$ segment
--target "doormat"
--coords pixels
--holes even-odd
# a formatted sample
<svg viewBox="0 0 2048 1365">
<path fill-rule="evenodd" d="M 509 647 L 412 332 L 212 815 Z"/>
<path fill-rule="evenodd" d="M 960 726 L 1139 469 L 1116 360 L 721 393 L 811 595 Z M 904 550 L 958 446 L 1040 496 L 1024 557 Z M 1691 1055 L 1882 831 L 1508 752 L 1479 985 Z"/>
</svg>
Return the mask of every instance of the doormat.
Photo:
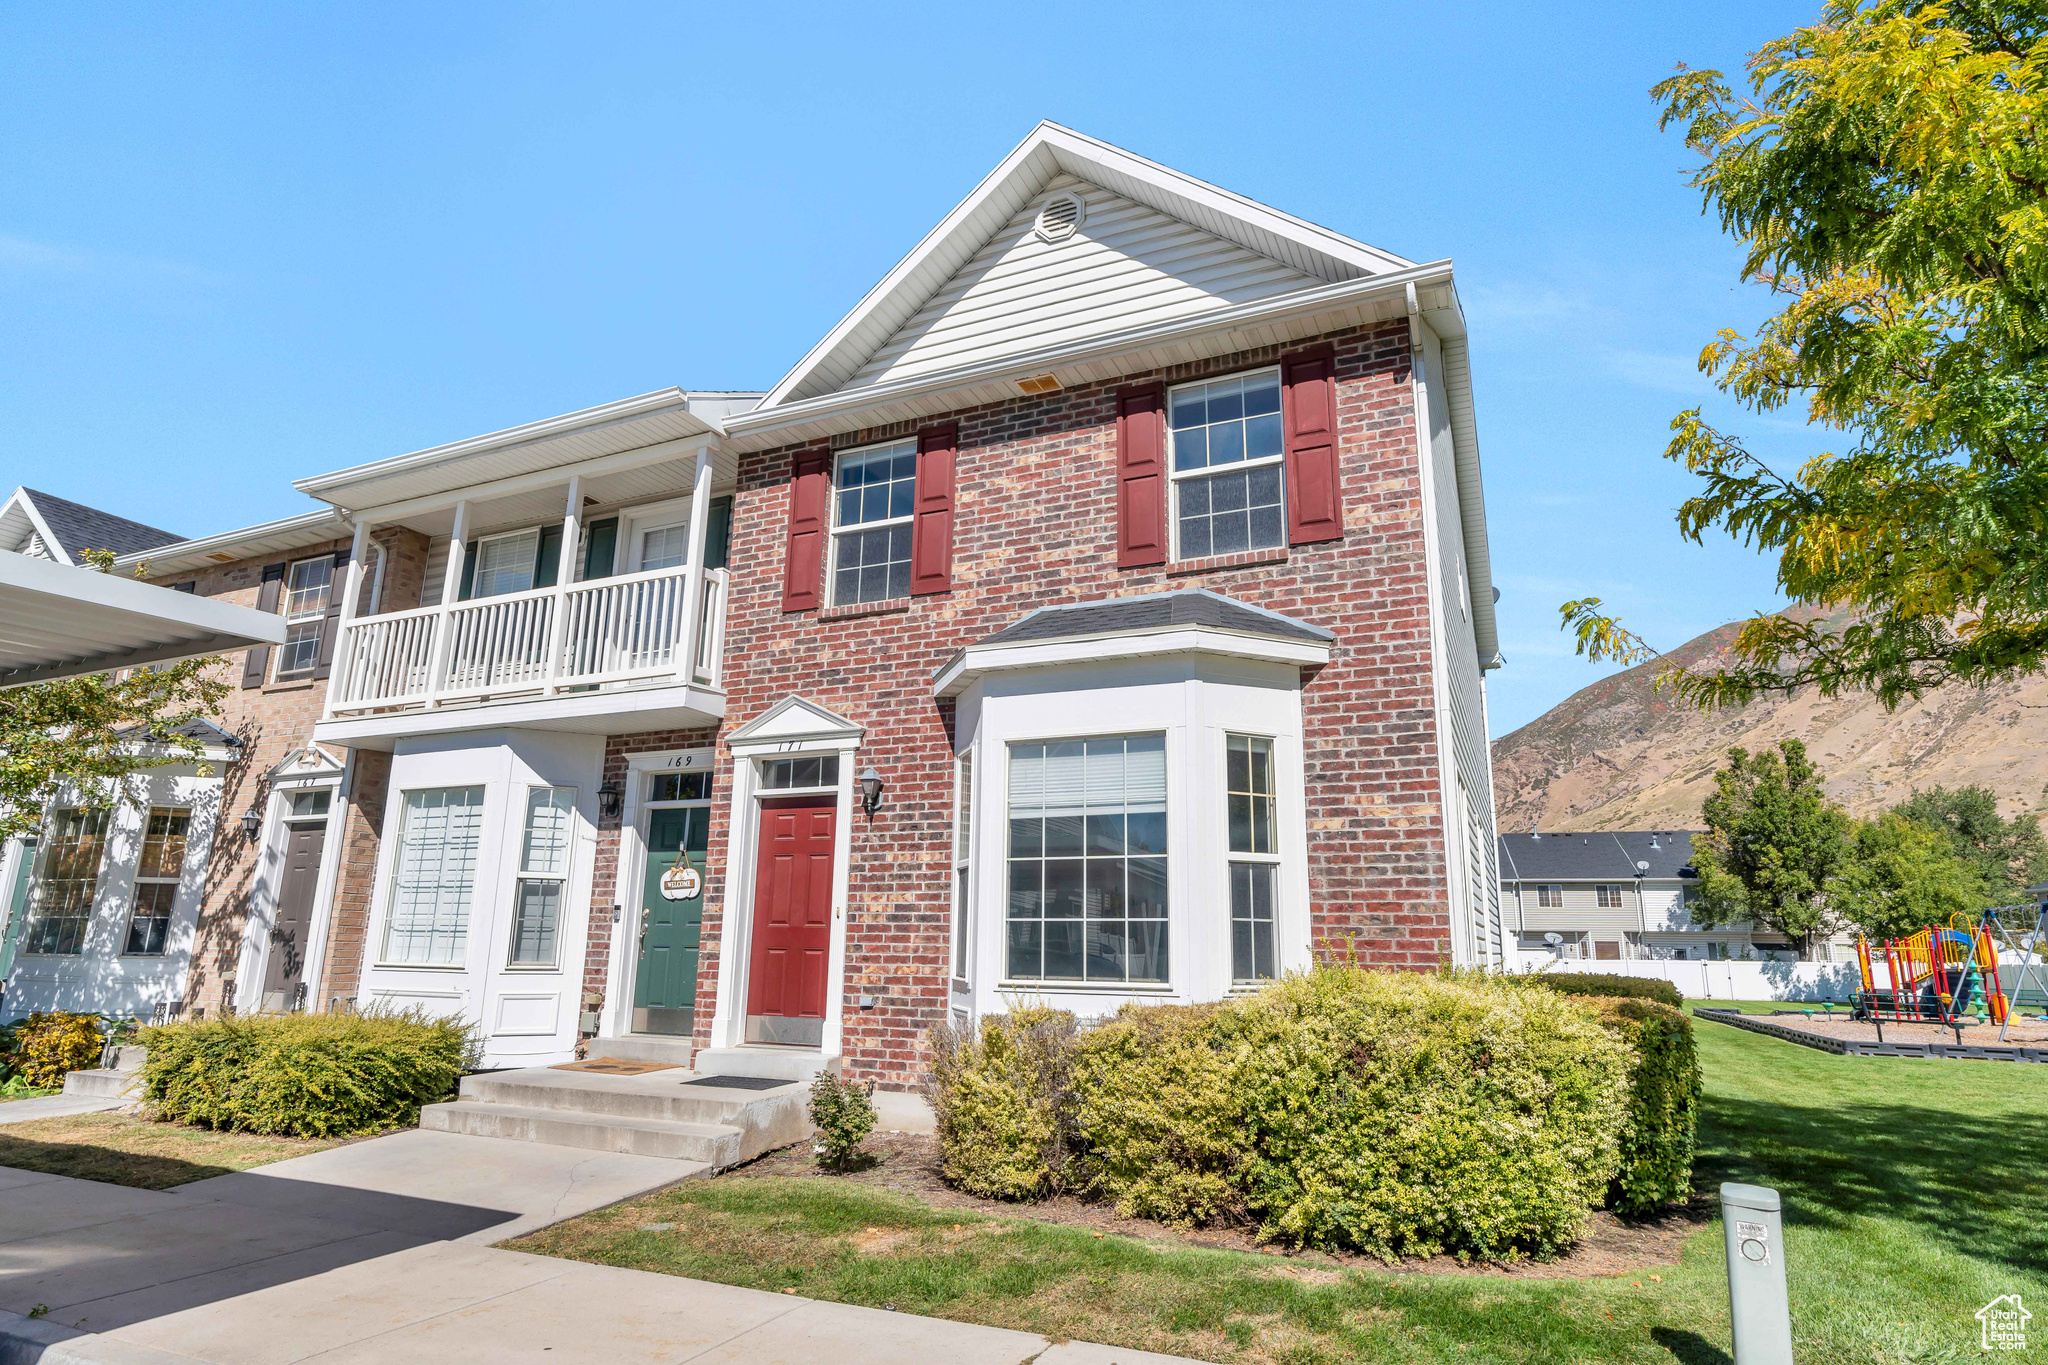
<svg viewBox="0 0 2048 1365">
<path fill-rule="evenodd" d="M 676 1069 L 676 1064 L 637 1061 L 613 1057 L 601 1057 L 579 1062 L 555 1065 L 551 1069 L 618 1075 L 635 1075 L 669 1069 Z"/>
<path fill-rule="evenodd" d="M 780 1088 L 802 1083 L 794 1080 L 741 1076 L 716 1075 L 683 1082 L 685 1086 L 714 1086 L 722 1088 L 749 1090 L 764 1090 Z"/>
</svg>

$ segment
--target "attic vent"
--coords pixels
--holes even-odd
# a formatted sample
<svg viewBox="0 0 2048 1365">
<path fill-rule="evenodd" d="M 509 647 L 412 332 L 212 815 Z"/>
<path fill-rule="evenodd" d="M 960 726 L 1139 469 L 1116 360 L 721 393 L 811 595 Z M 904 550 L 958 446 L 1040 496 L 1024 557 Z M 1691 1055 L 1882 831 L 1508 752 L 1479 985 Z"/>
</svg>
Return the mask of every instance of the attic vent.
<svg viewBox="0 0 2048 1365">
<path fill-rule="evenodd" d="M 1028 395 L 1036 395 L 1058 391 L 1062 386 L 1054 374 L 1048 373 L 1042 375 L 1018 379 L 1017 384 L 1020 390 Z"/>
<path fill-rule="evenodd" d="M 233 554 L 222 552 L 211 552 L 206 555 L 209 560 L 220 563 L 230 563 L 235 562 L 237 557 Z"/>
<path fill-rule="evenodd" d="M 1044 242 L 1056 243 L 1070 238 L 1085 217 L 1085 203 L 1076 196 L 1064 194 L 1049 199 L 1041 209 L 1034 225 L 1035 234 Z"/>
</svg>

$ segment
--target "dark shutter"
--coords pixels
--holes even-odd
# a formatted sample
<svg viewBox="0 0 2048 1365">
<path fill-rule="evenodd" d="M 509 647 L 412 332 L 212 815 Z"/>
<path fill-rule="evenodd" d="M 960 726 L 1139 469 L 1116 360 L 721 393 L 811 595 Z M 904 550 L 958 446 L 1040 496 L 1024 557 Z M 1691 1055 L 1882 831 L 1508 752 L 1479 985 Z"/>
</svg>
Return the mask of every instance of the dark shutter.
<svg viewBox="0 0 2048 1365">
<path fill-rule="evenodd" d="M 457 601 L 467 601 L 473 596 L 476 561 L 476 542 L 472 540 L 463 547 L 463 556 L 457 596 Z"/>
<path fill-rule="evenodd" d="M 329 603 L 321 623 L 321 634 L 313 677 L 320 680 L 331 676 L 334 655 L 338 644 L 339 620 L 344 604 L 350 550 L 345 548 L 335 552 Z"/>
<path fill-rule="evenodd" d="M 1341 538 L 1343 529 L 1334 386 L 1334 349 L 1326 346 L 1282 357 L 1283 417 L 1286 430 L 1286 494 L 1289 544 L 1302 544 Z"/>
<path fill-rule="evenodd" d="M 196 594 L 196 580 L 176 583 L 172 585 L 173 590 L 189 594 Z"/>
<path fill-rule="evenodd" d="M 1118 399 L 1117 438 L 1117 565 L 1122 568 L 1162 564 L 1167 559 L 1163 387 L 1156 384 L 1124 392 Z"/>
<path fill-rule="evenodd" d="M 798 452 L 792 457 L 792 466 L 782 608 L 784 612 L 808 611 L 819 608 L 831 459 L 827 449 Z"/>
<path fill-rule="evenodd" d="M 612 517 L 586 523 L 583 578 L 587 580 L 604 578 L 612 575 L 618 531 L 618 518 Z"/>
<path fill-rule="evenodd" d="M 555 586 L 558 582 L 561 546 L 563 533 L 562 526 L 542 527 L 539 537 L 532 586 L 539 588 Z"/>
<path fill-rule="evenodd" d="M 276 613 L 287 565 L 279 563 L 265 566 L 262 571 L 256 610 L 267 613 Z M 267 644 L 258 644 L 250 648 L 245 657 L 245 665 L 241 685 L 244 690 L 262 686 L 267 679 L 271 647 Z"/>
<path fill-rule="evenodd" d="M 913 505 L 911 560 L 911 593 L 915 595 L 950 591 L 953 536 L 957 426 L 946 424 L 920 432 Z"/>
<path fill-rule="evenodd" d="M 729 567 L 733 503 L 731 495 L 713 498 L 710 508 L 705 557 L 705 568 L 720 569 Z"/>
</svg>

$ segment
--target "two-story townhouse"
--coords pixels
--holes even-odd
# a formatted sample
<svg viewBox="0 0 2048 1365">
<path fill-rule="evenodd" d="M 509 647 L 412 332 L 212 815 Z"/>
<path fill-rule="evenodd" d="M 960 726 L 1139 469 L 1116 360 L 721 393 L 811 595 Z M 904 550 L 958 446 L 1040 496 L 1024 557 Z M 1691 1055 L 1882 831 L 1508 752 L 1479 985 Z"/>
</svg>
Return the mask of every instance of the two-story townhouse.
<svg viewBox="0 0 2048 1365">
<path fill-rule="evenodd" d="M 318 746 L 344 751 L 385 801 L 326 903 L 317 997 L 419 1005 L 475 1018 L 496 1066 L 564 1060 L 587 1033 L 694 1042 L 726 1073 L 772 1074 L 834 1063 L 898 1087 L 914 1080 L 931 1023 L 1040 999 L 1099 1016 L 1130 1000 L 1209 1000 L 1329 953 L 1407 967 L 1505 961 L 1485 739 L 1484 670 L 1498 665 L 1465 329 L 1448 262 L 1415 264 L 1049 123 L 1036 130 L 765 395 L 660 392 L 298 482 L 354 525 Z M 372 591 L 379 540 L 404 541 L 418 596 Z"/>
</svg>

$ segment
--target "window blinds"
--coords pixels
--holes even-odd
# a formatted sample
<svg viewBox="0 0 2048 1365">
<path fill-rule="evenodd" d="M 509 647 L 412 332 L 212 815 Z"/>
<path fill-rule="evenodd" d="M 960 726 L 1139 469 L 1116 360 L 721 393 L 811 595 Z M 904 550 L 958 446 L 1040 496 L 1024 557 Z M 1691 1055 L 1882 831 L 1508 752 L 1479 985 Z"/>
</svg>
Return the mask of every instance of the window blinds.
<svg viewBox="0 0 2048 1365">
<path fill-rule="evenodd" d="M 480 786 L 407 792 L 387 927 L 385 959 L 410 964 L 453 964 L 463 958 L 473 893 L 482 820 L 484 789 Z"/>
</svg>

